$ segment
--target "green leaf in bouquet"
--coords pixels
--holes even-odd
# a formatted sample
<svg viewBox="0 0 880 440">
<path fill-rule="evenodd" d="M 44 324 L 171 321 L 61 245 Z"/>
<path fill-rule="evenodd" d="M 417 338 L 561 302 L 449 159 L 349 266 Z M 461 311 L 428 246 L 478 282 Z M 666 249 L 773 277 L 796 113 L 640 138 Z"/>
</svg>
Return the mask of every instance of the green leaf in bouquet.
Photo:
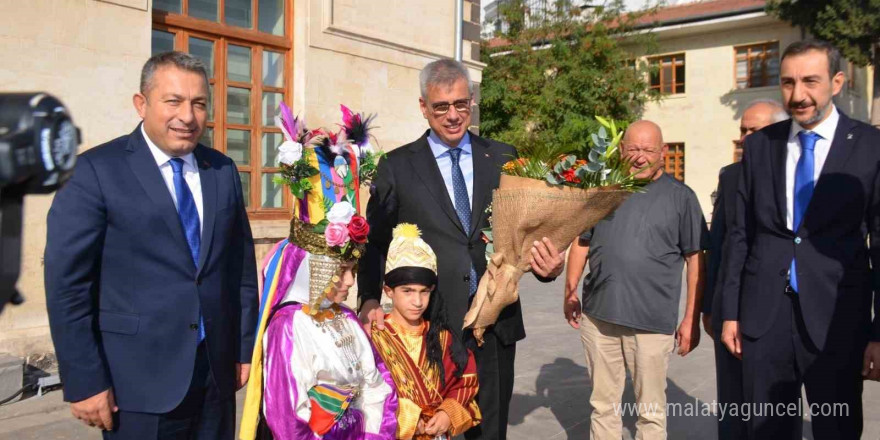
<svg viewBox="0 0 880 440">
<path fill-rule="evenodd" d="M 607 132 L 604 126 L 599 128 L 598 136 L 599 138 L 604 140 L 609 138 L 608 137 Z"/>
<path fill-rule="evenodd" d="M 578 158 L 574 155 L 569 155 L 564 158 L 562 162 L 563 166 L 563 171 L 571 168 L 575 163 L 577 159 Z"/>
<path fill-rule="evenodd" d="M 553 168 L 553 172 L 557 174 L 561 174 L 565 171 L 565 167 L 562 161 L 560 161 L 555 164 Z"/>
<path fill-rule="evenodd" d="M 589 172 L 594 173 L 598 172 L 604 168 L 604 164 L 600 163 L 593 162 L 589 162 L 586 166 L 586 168 Z"/>
<path fill-rule="evenodd" d="M 612 127 L 612 122 L 602 117 L 597 115 L 595 118 L 602 126 L 610 128 Z"/>
<path fill-rule="evenodd" d="M 604 155 L 600 152 L 598 152 L 594 149 L 595 150 L 591 150 L 588 156 L 588 162 L 593 163 L 605 163 L 606 159 Z"/>
<path fill-rule="evenodd" d="M 547 173 L 545 177 L 546 181 L 551 184 L 554 185 L 558 185 L 562 184 L 562 181 L 556 178 L 556 176 L 552 173 Z"/>
<path fill-rule="evenodd" d="M 323 234 L 326 230 L 326 229 L 329 224 L 329 220 L 325 219 L 323 219 L 318 223 L 314 225 L 313 229 L 316 233 L 321 234 Z"/>
</svg>

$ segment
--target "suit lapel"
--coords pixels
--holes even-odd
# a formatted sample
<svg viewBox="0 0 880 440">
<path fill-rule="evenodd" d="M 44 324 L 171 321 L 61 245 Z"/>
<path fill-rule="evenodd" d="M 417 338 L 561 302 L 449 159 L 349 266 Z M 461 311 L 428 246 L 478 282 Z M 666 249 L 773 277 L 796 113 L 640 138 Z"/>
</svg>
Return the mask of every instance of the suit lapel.
<svg viewBox="0 0 880 440">
<path fill-rule="evenodd" d="M 207 157 L 206 151 L 206 147 L 199 145 L 194 151 L 194 155 L 198 166 L 200 179 L 203 203 L 203 216 L 198 269 L 197 273 L 200 273 L 206 262 L 212 242 L 217 202 L 217 185 L 215 171 Z"/>
<path fill-rule="evenodd" d="M 153 156 L 143 136 L 139 125 L 130 136 L 128 145 L 126 149 L 130 154 L 126 157 L 134 175 L 156 208 L 171 233 L 172 239 L 180 246 L 180 250 L 185 251 L 187 256 L 191 254 L 187 244 L 179 217 L 170 193 Z"/>
<path fill-rule="evenodd" d="M 431 195 L 439 205 L 441 209 L 450 219 L 464 235 L 465 233 L 464 229 L 457 215 L 447 190 L 435 158 L 427 140 L 428 132 L 410 148 L 411 155 L 410 160 L 415 172 L 423 182 Z"/>
<path fill-rule="evenodd" d="M 840 118 L 838 122 L 828 155 L 822 169 L 806 211 L 803 222 L 810 221 L 809 229 L 814 231 L 819 226 L 814 222 L 819 218 L 830 218 L 830 216 L 815 217 L 821 213 L 835 212 L 833 207 L 840 198 L 840 188 L 834 188 L 835 183 L 840 183 L 840 181 L 835 182 L 834 176 L 844 171 L 844 166 L 854 149 L 854 145 L 857 140 L 857 134 L 852 132 L 854 125 L 851 119 L 840 113 Z"/>
<path fill-rule="evenodd" d="M 485 211 L 488 204 L 487 200 L 490 195 L 492 187 L 492 177 L 498 173 L 493 174 L 492 165 L 492 160 L 488 144 L 483 138 L 470 134 L 472 147 L 473 163 L 473 194 L 471 224 L 471 231 L 468 231 L 468 237 L 471 237 L 477 229 L 485 215 Z"/>
<path fill-rule="evenodd" d="M 773 180 L 774 194 L 777 207 L 777 219 L 782 230 L 788 230 L 786 218 L 787 212 L 786 183 L 786 163 L 788 138 L 791 128 L 791 122 L 785 123 L 785 128 L 781 136 L 775 139 L 771 139 L 771 151 L 770 151 Z"/>
<path fill-rule="evenodd" d="M 851 132 L 853 125 L 852 120 L 842 113 L 839 113 L 839 119 L 834 138 L 832 141 L 830 149 L 816 185 L 816 191 L 823 185 L 823 181 L 827 181 L 827 178 L 823 179 L 826 175 L 840 172 L 852 152 L 857 137 Z"/>
</svg>

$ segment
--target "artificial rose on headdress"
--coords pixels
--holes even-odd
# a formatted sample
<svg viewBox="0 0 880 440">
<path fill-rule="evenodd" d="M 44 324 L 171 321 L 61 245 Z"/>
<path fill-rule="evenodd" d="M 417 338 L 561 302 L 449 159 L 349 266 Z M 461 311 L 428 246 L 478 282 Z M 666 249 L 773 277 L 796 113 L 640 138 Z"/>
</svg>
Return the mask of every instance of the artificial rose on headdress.
<svg viewBox="0 0 880 440">
<path fill-rule="evenodd" d="M 326 228 L 325 233 L 325 238 L 328 246 L 335 247 L 341 247 L 348 243 L 350 238 L 347 224 L 331 222 Z"/>
<path fill-rule="evenodd" d="M 303 147 L 301 143 L 293 141 L 284 141 L 278 148 L 278 156 L 277 160 L 282 164 L 289 166 L 291 166 L 302 158 L 303 152 Z"/>
<path fill-rule="evenodd" d="M 347 201 L 343 200 L 334 204 L 327 213 L 326 218 L 331 224 L 336 223 L 342 224 L 344 226 L 350 222 L 355 214 L 355 208 Z"/>
<path fill-rule="evenodd" d="M 369 225 L 364 217 L 358 215 L 354 215 L 348 225 L 348 230 L 349 236 L 353 242 L 361 244 L 366 243 L 369 232 Z"/>
</svg>

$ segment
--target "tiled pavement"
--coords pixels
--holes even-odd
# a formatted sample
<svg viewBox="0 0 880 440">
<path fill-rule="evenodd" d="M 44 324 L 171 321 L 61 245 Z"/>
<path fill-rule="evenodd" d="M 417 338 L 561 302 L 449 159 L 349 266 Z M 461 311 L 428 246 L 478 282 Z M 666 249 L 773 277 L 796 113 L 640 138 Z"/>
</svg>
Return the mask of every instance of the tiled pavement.
<svg viewBox="0 0 880 440">
<path fill-rule="evenodd" d="M 589 387 L 579 335 L 564 322 L 561 311 L 561 280 L 549 285 L 539 284 L 528 274 L 520 287 L 528 337 L 517 346 L 517 372 L 514 394 L 511 406 L 509 440 L 585 440 L 589 438 Z M 67 407 L 61 400 L 61 393 L 56 391 L 46 396 L 0 407 L 0 439 L 100 439 L 98 432 L 87 428 L 71 418 Z M 711 342 L 705 334 L 698 348 L 685 358 L 673 356 L 669 368 L 668 394 L 670 403 L 680 403 L 682 410 L 712 404 L 715 395 L 714 364 Z M 669 439 L 716 439 L 714 416 L 698 414 L 671 416 L 668 422 Z M 865 439 L 880 439 L 880 383 L 868 382 L 864 392 Z M 636 417 L 625 417 L 624 422 L 624 439 L 633 439 Z M 632 387 L 629 381 L 624 396 L 624 402 L 634 402 Z M 805 426 L 805 439 L 812 439 L 808 421 Z M 238 393 L 239 406 L 243 400 L 243 393 Z"/>
</svg>

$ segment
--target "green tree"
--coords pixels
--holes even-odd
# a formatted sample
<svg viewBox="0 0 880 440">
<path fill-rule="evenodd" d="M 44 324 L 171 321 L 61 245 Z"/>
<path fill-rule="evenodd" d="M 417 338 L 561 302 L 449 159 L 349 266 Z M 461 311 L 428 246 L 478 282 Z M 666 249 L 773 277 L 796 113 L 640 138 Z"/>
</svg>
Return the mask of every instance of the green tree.
<svg viewBox="0 0 880 440">
<path fill-rule="evenodd" d="M 649 96 L 644 78 L 644 67 L 637 70 L 634 58 L 622 45 L 653 45 L 652 34 L 632 32 L 636 15 L 625 13 L 622 0 L 611 0 L 603 7 L 585 9 L 568 7 L 566 1 L 560 1 L 552 11 L 535 18 L 535 11 L 528 11 L 521 0 L 512 0 L 501 7 L 499 12 L 508 29 L 497 40 L 483 41 L 482 59 L 487 65 L 483 72 L 481 87 L 480 116 L 481 132 L 495 139 L 511 143 L 531 155 L 561 154 L 588 148 L 589 133 L 599 128 L 594 116 L 599 115 L 623 121 L 631 121 L 639 116 L 643 105 Z"/>
<path fill-rule="evenodd" d="M 808 31 L 814 36 L 828 41 L 835 45 L 849 61 L 861 66 L 872 64 L 875 68 L 871 120 L 873 125 L 880 126 L 880 73 L 876 70 L 880 63 L 880 0 L 769 0 L 767 6 L 768 12 L 792 24 Z"/>
</svg>

